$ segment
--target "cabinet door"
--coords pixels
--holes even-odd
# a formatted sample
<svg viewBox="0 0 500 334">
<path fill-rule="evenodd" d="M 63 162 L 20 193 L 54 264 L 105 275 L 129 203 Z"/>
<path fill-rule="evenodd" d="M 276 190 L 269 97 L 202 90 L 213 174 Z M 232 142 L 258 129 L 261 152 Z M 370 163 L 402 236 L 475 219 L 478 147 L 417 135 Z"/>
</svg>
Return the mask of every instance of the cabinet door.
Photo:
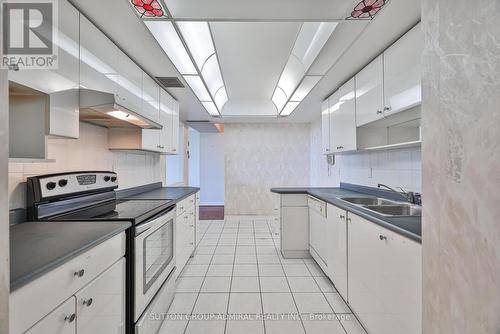
<svg viewBox="0 0 500 334">
<path fill-rule="evenodd" d="M 79 75 L 79 25 L 74 23 L 79 21 L 79 12 L 68 1 L 62 0 L 57 3 L 58 7 L 58 36 L 55 42 L 58 49 L 58 65 L 57 69 L 49 70 L 31 70 L 9 71 L 8 74 L 9 80 L 16 82 L 39 91 L 49 94 L 48 134 L 51 135 L 72 138 L 79 138 L 79 95 L 77 90 L 80 82 Z"/>
<path fill-rule="evenodd" d="M 71 297 L 65 302 L 49 314 L 27 331 L 24 334 L 76 334 L 76 312 L 75 297 Z"/>
<path fill-rule="evenodd" d="M 327 238 L 327 257 L 328 275 L 338 291 L 346 300 L 348 299 L 347 282 L 347 225 L 346 221 L 347 217 L 347 212 L 332 205 L 328 204 L 327 208 L 328 216 L 327 230 L 326 234 Z"/>
<path fill-rule="evenodd" d="M 324 101 L 323 100 L 321 112 L 322 122 L 322 148 L 323 154 L 330 154 L 330 120 L 329 103 L 329 99 L 328 99 Z"/>
<path fill-rule="evenodd" d="M 384 94 L 385 102 L 384 115 L 388 115 L 411 108 L 421 103 L 421 60 L 423 45 L 423 38 L 420 25 L 419 24 L 403 36 L 384 52 Z"/>
<path fill-rule="evenodd" d="M 142 114 L 142 82 L 143 78 L 142 76 L 143 72 L 127 55 L 117 48 L 117 59 L 116 63 L 118 75 L 118 95 L 117 99 L 119 104 L 137 113 Z"/>
<path fill-rule="evenodd" d="M 367 329 L 369 333 L 398 334 L 402 333 L 421 334 L 421 245 L 353 214 L 349 213 L 348 226 L 349 286 L 349 303 Z"/>
<path fill-rule="evenodd" d="M 158 84 L 146 73 L 142 71 L 142 85 L 143 83 L 142 92 L 142 103 L 141 114 L 145 117 L 156 122 L 160 122 L 160 88 Z"/>
<path fill-rule="evenodd" d="M 180 127 L 179 116 L 179 103 L 176 101 L 172 99 L 172 105 L 171 103 L 173 113 L 172 114 L 172 139 L 171 146 L 169 151 L 173 154 L 178 154 L 179 152 L 182 148 L 179 148 L 179 131 Z"/>
<path fill-rule="evenodd" d="M 87 19 L 82 15 L 80 15 L 80 87 L 112 93 L 118 96 L 119 88 L 119 75 L 117 66 L 117 62 L 119 51 L 117 47 L 98 29 Z"/>
<path fill-rule="evenodd" d="M 308 206 L 304 207 L 281 207 L 281 248 L 282 252 L 290 252 L 291 255 L 295 252 L 300 253 L 308 253 L 309 245 L 309 227 Z"/>
<path fill-rule="evenodd" d="M 357 149 L 356 126 L 356 115 L 355 92 L 355 79 L 353 78 L 340 87 L 336 93 L 338 94 L 338 109 L 331 112 L 330 118 L 331 122 L 332 150 L 334 152 L 342 152 L 355 150 Z"/>
<path fill-rule="evenodd" d="M 76 294 L 77 306 L 77 334 L 115 333 L 125 333 L 125 259 L 122 258 L 112 266 Z"/>
<path fill-rule="evenodd" d="M 164 90 L 160 88 L 160 101 L 159 122 L 163 127 L 160 132 L 160 136 L 159 141 L 160 141 L 160 145 L 164 147 L 162 150 L 165 153 L 176 153 L 172 152 L 173 128 L 173 120 L 174 114 L 173 105 L 174 99 Z"/>
<path fill-rule="evenodd" d="M 162 130 L 152 129 L 143 129 L 142 132 L 142 149 L 156 152 L 160 152 L 161 151 L 160 144 L 160 134 Z"/>
<path fill-rule="evenodd" d="M 384 101 L 383 94 L 383 55 L 380 55 L 363 69 L 355 76 L 356 82 L 356 113 L 357 127 L 374 121 L 383 118 L 383 105 Z"/>
</svg>

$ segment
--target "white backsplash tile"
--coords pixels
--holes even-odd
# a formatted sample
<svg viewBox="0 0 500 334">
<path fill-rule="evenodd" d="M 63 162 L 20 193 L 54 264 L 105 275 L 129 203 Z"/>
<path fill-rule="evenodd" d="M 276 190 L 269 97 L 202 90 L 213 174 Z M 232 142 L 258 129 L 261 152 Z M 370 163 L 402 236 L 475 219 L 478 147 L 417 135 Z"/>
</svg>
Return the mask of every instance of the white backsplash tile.
<svg viewBox="0 0 500 334">
<path fill-rule="evenodd" d="M 85 123 L 80 123 L 80 139 L 64 139 L 48 138 L 48 158 L 57 160 L 50 163 L 9 163 L 9 209 L 26 207 L 26 177 L 44 174 L 74 171 L 97 170 L 107 170 L 114 171 L 118 174 L 119 190 L 155 182 L 162 182 L 162 173 L 161 169 L 166 167 L 160 163 L 160 156 L 153 154 L 118 152 L 109 151 L 107 141 L 108 133 L 107 129 Z"/>
</svg>

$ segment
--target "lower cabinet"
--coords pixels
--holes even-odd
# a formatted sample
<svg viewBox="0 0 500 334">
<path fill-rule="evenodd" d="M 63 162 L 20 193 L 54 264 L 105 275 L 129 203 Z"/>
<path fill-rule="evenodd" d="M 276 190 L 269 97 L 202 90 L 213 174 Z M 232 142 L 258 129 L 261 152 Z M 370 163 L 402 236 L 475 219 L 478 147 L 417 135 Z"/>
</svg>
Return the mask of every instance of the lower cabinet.
<svg viewBox="0 0 500 334">
<path fill-rule="evenodd" d="M 195 247 L 195 237 L 196 231 L 195 227 L 197 207 L 196 202 L 196 195 L 192 195 L 177 204 L 177 213 L 175 235 L 176 278 L 180 274 L 194 251 Z"/>
<path fill-rule="evenodd" d="M 347 211 L 339 208 L 328 203 L 327 208 L 328 216 L 327 229 L 326 233 L 328 242 L 327 243 L 328 260 L 327 264 L 328 270 L 327 274 L 335 286 L 339 293 L 343 296 L 345 300 L 348 300 L 348 289 L 347 282 L 348 278 L 347 255 Z"/>
<path fill-rule="evenodd" d="M 368 221 L 356 215 L 349 213 L 348 223 L 349 285 L 349 304 L 370 334 L 421 334 L 421 245 L 416 242 Z"/>
<path fill-rule="evenodd" d="M 28 330 L 24 333 L 31 334 L 105 334 L 112 333 L 114 334 L 125 333 L 125 277 L 126 271 L 125 258 L 122 258 L 97 277 L 73 296 L 72 296 Z"/>
<path fill-rule="evenodd" d="M 77 308 L 77 334 L 90 334 L 125 333 L 125 282 L 124 278 L 126 274 L 125 259 L 123 258 L 99 276 L 88 285 L 76 294 Z"/>
<path fill-rule="evenodd" d="M 28 334 L 76 334 L 76 301 L 75 297 L 71 297 L 65 302 L 40 321 L 34 326 L 24 333 Z"/>
<path fill-rule="evenodd" d="M 284 258 L 305 258 L 309 257 L 309 213 L 307 195 L 303 194 L 282 194 L 280 197 L 280 238 L 281 252 Z"/>
</svg>

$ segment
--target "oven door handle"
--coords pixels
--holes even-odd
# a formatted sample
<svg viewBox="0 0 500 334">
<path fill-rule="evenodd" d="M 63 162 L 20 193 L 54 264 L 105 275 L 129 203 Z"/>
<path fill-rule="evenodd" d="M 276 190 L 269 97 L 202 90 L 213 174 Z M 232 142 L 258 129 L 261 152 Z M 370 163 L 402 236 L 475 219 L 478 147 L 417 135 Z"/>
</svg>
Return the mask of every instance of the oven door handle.
<svg viewBox="0 0 500 334">
<path fill-rule="evenodd" d="M 172 212 L 175 208 L 175 206 L 173 206 L 159 213 L 145 222 L 140 224 L 140 225 L 135 226 L 135 236 L 137 236 L 143 233 L 148 230 L 152 227 L 159 222 L 160 218 L 161 220 L 165 220 L 167 221 L 174 217 L 174 213 Z"/>
</svg>

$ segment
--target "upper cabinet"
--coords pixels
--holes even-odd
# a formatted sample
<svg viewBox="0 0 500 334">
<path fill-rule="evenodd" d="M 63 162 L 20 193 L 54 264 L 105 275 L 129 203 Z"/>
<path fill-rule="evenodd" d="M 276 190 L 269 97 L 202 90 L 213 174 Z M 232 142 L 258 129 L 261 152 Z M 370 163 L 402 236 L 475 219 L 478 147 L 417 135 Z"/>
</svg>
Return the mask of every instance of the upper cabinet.
<svg viewBox="0 0 500 334">
<path fill-rule="evenodd" d="M 385 116 L 409 109 L 421 103 L 421 52 L 423 48 L 423 40 L 419 24 L 403 36 L 384 52 L 384 114 Z"/>
<path fill-rule="evenodd" d="M 119 95 L 119 78 L 117 62 L 119 51 L 115 44 L 110 41 L 104 34 L 87 19 L 82 14 L 80 17 L 80 87 L 95 90 L 116 94 L 115 96 Z"/>
<path fill-rule="evenodd" d="M 141 108 L 143 116 L 155 122 L 159 123 L 160 119 L 160 88 L 156 81 L 151 78 L 147 73 L 141 71 L 142 79 L 142 103 Z M 161 90 L 166 94 L 166 91 Z"/>
<path fill-rule="evenodd" d="M 9 80 L 15 83 L 19 84 L 47 95 L 48 99 L 47 107 L 47 111 L 44 116 L 46 121 L 42 123 L 44 127 L 43 132 L 48 135 L 70 138 L 79 138 L 79 97 L 77 89 L 79 86 L 79 25 L 74 22 L 78 22 L 80 14 L 73 6 L 66 1 L 58 1 L 58 36 L 54 43 L 55 43 L 58 49 L 58 68 L 42 70 L 41 69 L 29 70 L 22 69 L 18 71 L 9 71 L 8 76 Z"/>
<path fill-rule="evenodd" d="M 418 24 L 377 57 L 329 97 L 322 105 L 322 122 L 323 154 L 335 153 L 363 149 L 381 148 L 389 146 L 418 145 L 420 140 L 421 68 L 422 35 L 420 24 Z"/>
<path fill-rule="evenodd" d="M 321 114 L 322 120 L 322 148 L 323 154 L 330 154 L 330 121 L 329 100 L 331 99 L 326 99 L 322 104 Z"/>
<path fill-rule="evenodd" d="M 336 93 L 332 95 L 334 104 L 330 107 L 330 129 L 331 151 L 335 153 L 339 152 L 352 151 L 357 149 L 356 127 L 356 115 L 355 92 L 355 79 L 353 78 L 339 88 Z"/>
<path fill-rule="evenodd" d="M 356 121 L 357 127 L 374 121 L 383 117 L 384 100 L 383 95 L 383 55 L 380 55 L 363 69 L 355 76 L 356 80 L 356 100 L 355 100 L 357 120 Z"/>
</svg>

